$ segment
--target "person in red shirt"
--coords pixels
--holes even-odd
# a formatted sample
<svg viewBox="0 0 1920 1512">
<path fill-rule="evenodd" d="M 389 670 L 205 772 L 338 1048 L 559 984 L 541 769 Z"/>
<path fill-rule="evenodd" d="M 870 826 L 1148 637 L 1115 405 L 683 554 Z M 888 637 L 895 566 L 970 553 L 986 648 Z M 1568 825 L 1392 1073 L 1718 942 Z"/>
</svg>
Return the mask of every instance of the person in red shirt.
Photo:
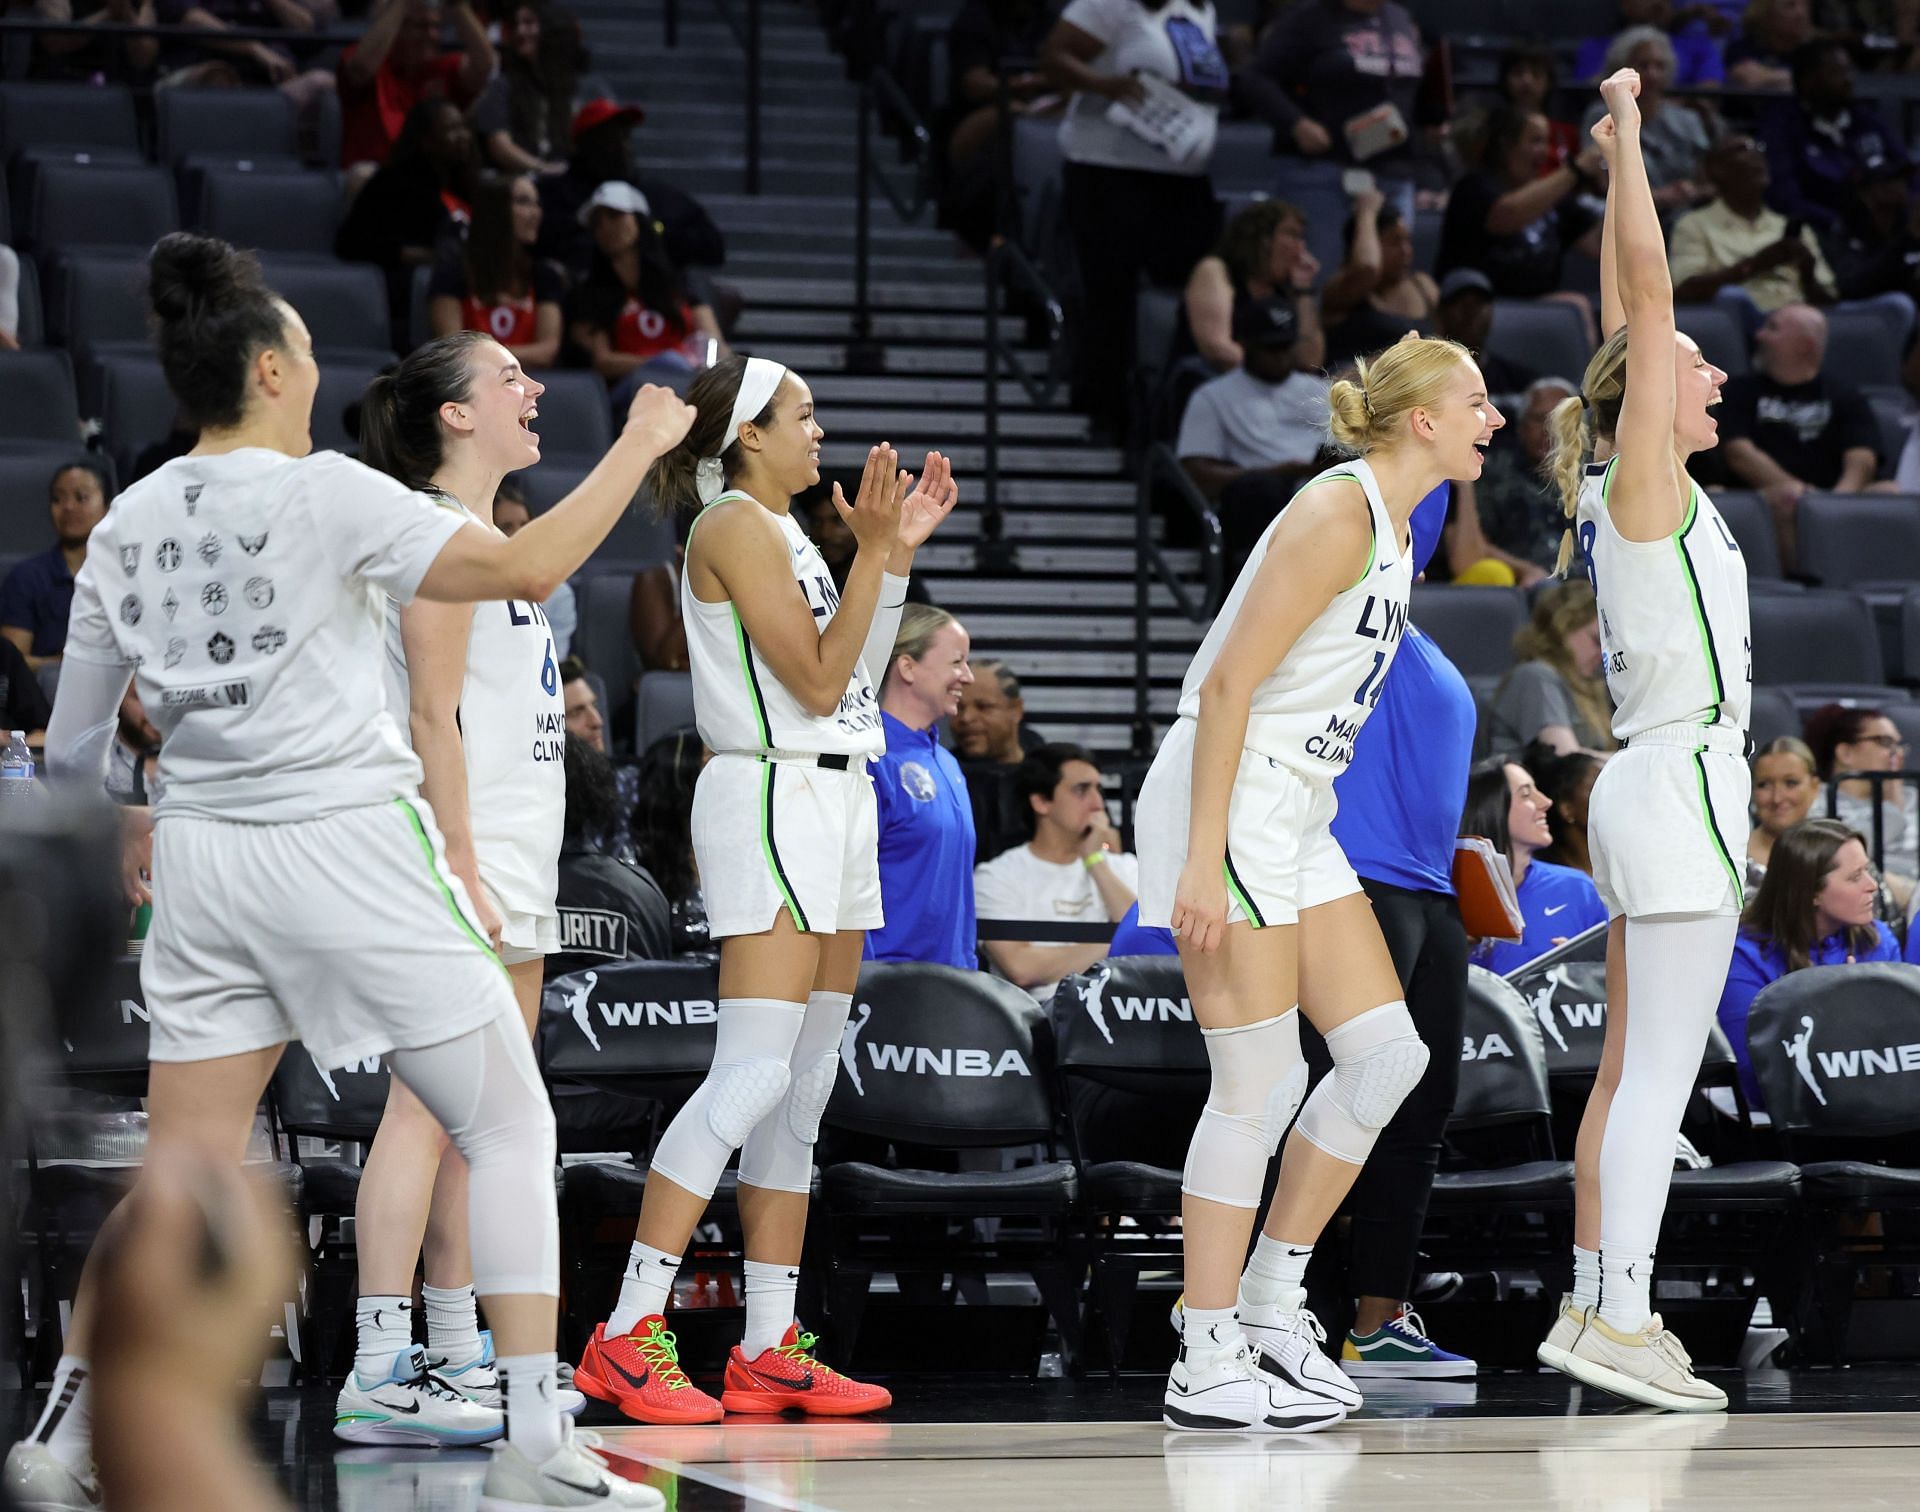
<svg viewBox="0 0 1920 1512">
<path fill-rule="evenodd" d="M 480 94 L 494 72 L 495 56 L 484 27 L 466 0 L 456 0 L 443 11 L 461 40 L 459 52 L 439 52 L 437 46 L 443 15 L 440 0 L 384 0 L 361 40 L 344 51 L 337 71 L 343 120 L 342 164 L 352 182 L 357 168 L 361 182 L 369 169 L 384 162 L 410 112 L 422 99 L 449 97 L 464 109 Z"/>
<path fill-rule="evenodd" d="M 550 367 L 557 361 L 562 337 L 564 281 L 553 264 L 534 258 L 542 217 L 541 197 L 530 174 L 510 179 L 484 178 L 474 191 L 471 221 L 463 254 L 443 258 L 430 281 L 430 321 L 435 337 L 465 329 L 489 332 L 526 368 Z"/>
</svg>

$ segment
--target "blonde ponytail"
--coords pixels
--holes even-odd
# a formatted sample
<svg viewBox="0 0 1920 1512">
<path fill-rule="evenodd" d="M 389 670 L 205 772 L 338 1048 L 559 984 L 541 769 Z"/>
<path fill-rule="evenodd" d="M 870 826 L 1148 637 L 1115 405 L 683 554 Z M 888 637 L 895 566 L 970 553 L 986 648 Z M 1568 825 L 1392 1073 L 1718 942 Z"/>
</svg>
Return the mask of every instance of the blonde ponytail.
<svg viewBox="0 0 1920 1512">
<path fill-rule="evenodd" d="M 1628 328 L 1622 326 L 1593 354 L 1582 378 L 1580 396 L 1562 401 L 1550 414 L 1551 449 L 1541 470 L 1559 492 L 1565 517 L 1572 522 L 1576 516 L 1583 473 L 1596 438 L 1612 442 L 1625 395 Z M 1575 548 L 1571 523 L 1563 536 L 1555 570 L 1563 578 L 1570 568 Z"/>
<path fill-rule="evenodd" d="M 1412 333 L 1382 351 L 1355 360 L 1355 380 L 1338 380 L 1329 388 L 1329 435 L 1336 446 L 1362 456 L 1402 434 L 1401 420 L 1414 409 L 1433 406 L 1444 399 L 1463 362 L 1472 364 L 1471 352 L 1456 342 Z"/>
</svg>

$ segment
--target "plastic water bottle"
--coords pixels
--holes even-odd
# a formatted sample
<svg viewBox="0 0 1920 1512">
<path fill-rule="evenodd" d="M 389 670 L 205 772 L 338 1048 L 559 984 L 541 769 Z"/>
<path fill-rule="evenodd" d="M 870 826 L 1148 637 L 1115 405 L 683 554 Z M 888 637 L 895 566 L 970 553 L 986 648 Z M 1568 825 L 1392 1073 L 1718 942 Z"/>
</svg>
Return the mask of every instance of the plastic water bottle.
<svg viewBox="0 0 1920 1512">
<path fill-rule="evenodd" d="M 23 730 L 13 730 L 5 751 L 0 756 L 0 805 L 24 800 L 32 795 L 35 766 Z"/>
</svg>

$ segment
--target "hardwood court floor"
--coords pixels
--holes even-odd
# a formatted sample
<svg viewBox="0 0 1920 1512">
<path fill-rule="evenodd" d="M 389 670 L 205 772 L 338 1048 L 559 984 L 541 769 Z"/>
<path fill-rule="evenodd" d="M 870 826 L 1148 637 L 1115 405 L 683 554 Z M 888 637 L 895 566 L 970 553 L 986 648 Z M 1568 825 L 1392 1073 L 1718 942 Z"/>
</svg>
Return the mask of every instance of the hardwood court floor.
<svg viewBox="0 0 1920 1512">
<path fill-rule="evenodd" d="M 895 1382 L 903 1403 L 885 1421 L 825 1423 L 731 1421 L 717 1428 L 662 1429 L 615 1425 L 595 1407 L 588 1420 L 625 1470 L 662 1488 L 673 1512 L 1262 1512 L 1451 1512 L 1459 1507 L 1501 1512 L 1809 1512 L 1820 1508 L 1920 1510 L 1920 1368 L 1884 1367 L 1716 1375 L 1735 1401 L 1732 1414 L 1682 1417 L 1643 1413 L 1544 1373 L 1489 1375 L 1474 1383 L 1374 1384 L 1367 1408 L 1340 1428 L 1316 1436 L 1264 1439 L 1165 1434 L 1156 1420 L 1160 1382 Z M 316 1512 L 475 1512 L 485 1453 L 345 1449 L 330 1440 L 330 1392 L 269 1392 L 258 1415 L 257 1438 L 300 1507 Z"/>
</svg>

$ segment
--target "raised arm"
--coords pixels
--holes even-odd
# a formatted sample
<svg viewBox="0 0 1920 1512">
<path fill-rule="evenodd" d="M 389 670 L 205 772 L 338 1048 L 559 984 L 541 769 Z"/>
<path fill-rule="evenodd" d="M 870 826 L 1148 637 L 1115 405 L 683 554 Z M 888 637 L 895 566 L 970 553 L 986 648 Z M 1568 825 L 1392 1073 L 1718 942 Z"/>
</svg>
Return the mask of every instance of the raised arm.
<svg viewBox="0 0 1920 1512">
<path fill-rule="evenodd" d="M 1627 322 L 1619 290 L 1616 201 L 1618 137 L 1616 123 L 1609 112 L 1601 116 L 1591 129 L 1592 139 L 1607 165 L 1608 177 L 1600 253 L 1601 323 L 1602 340 L 1608 339 Z"/>
</svg>

